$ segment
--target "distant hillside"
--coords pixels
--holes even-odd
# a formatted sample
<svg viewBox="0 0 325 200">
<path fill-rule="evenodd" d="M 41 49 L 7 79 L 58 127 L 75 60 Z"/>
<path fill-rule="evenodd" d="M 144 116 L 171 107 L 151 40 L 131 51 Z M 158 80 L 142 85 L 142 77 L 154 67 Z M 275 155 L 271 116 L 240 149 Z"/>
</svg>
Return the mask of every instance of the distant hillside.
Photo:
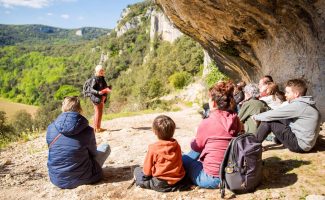
<svg viewBox="0 0 325 200">
<path fill-rule="evenodd" d="M 33 25 L 27 26 L 2 26 L 0 33 L 11 31 L 5 35 L 12 39 L 17 44 L 9 46 L 0 46 L 0 96 L 13 101 L 33 105 L 43 105 L 56 100 L 61 100 L 66 96 L 80 95 L 84 81 L 92 75 L 96 64 L 101 63 L 106 69 L 106 80 L 114 89 L 110 96 L 109 101 L 112 112 L 129 111 L 136 111 L 144 109 L 155 109 L 159 107 L 169 109 L 168 102 L 163 102 L 158 98 L 182 89 L 202 75 L 203 65 L 203 51 L 200 45 L 184 35 L 170 41 L 164 40 L 166 33 L 174 33 L 171 26 L 160 28 L 160 25 L 166 25 L 167 21 L 161 21 L 157 15 L 160 11 L 152 1 L 144 1 L 127 7 L 123 12 L 116 29 L 107 34 L 92 40 L 87 40 L 87 36 L 96 34 L 89 29 L 83 28 L 83 37 L 75 35 L 77 30 L 58 29 L 53 27 Z M 71 43 L 70 41 L 84 39 L 84 41 Z M 12 40 L 3 39 L 2 42 L 8 42 Z"/>
<path fill-rule="evenodd" d="M 29 105 L 18 103 L 11 102 L 5 99 L 1 98 L 0 99 L 0 111 L 2 111 L 6 112 L 6 118 L 7 116 L 9 120 L 13 120 L 12 119 L 16 112 L 21 111 L 19 110 L 24 110 L 28 112 L 30 114 L 34 116 L 36 114 L 38 107 L 36 106 Z"/>
<path fill-rule="evenodd" d="M 111 31 L 110 29 L 97 28 L 89 27 L 85 27 L 78 29 L 65 29 L 54 27 L 42 25 L 8 25 L 0 24 L 0 46 L 12 45 L 23 44 L 53 44 L 74 43 L 80 41 L 90 40 L 95 39 L 101 36 L 105 35 Z"/>
</svg>

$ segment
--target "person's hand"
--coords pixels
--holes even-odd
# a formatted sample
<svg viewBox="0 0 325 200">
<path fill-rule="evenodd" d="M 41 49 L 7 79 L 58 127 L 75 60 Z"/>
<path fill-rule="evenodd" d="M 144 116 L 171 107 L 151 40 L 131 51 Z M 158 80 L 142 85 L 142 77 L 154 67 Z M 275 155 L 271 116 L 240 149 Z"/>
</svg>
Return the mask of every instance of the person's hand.
<svg viewBox="0 0 325 200">
<path fill-rule="evenodd" d="M 111 91 L 108 87 L 100 91 L 100 93 L 105 94 L 110 93 L 108 92 L 112 92 Z"/>
<path fill-rule="evenodd" d="M 258 125 L 258 122 L 255 117 L 256 117 L 256 113 L 255 115 L 252 115 L 251 118 L 256 125 Z"/>
<path fill-rule="evenodd" d="M 250 117 L 255 121 L 255 114 Z"/>
</svg>

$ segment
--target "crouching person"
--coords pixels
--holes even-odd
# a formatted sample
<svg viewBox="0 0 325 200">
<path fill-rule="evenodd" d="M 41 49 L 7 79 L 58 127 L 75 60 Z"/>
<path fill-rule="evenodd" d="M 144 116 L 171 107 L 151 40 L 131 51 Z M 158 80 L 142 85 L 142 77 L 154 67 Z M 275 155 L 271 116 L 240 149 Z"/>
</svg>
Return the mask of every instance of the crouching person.
<svg viewBox="0 0 325 200">
<path fill-rule="evenodd" d="M 94 183 L 99 181 L 103 176 L 102 168 L 101 167 L 110 153 L 110 146 L 106 144 L 101 145 L 97 149 L 95 136 L 93 128 L 89 126 L 88 120 L 80 114 L 82 110 L 78 97 L 66 97 L 62 104 L 62 112 L 53 123 L 48 126 L 46 138 L 49 149 L 48 160 L 48 170 L 50 179 L 52 183 L 60 188 L 67 189 L 75 188 L 81 185 Z"/>
<path fill-rule="evenodd" d="M 174 132 L 176 126 L 173 120 L 169 116 L 161 115 L 156 117 L 153 123 L 152 127 L 154 134 L 158 137 L 158 141 L 156 143 L 149 145 L 147 154 L 144 162 L 143 169 L 139 167 L 135 168 L 134 173 L 135 180 L 137 186 L 144 188 L 150 189 L 161 192 L 167 192 L 185 189 L 186 187 L 185 181 L 183 179 L 185 175 L 185 171 L 183 167 L 181 151 L 180 145 L 178 143 L 173 137 Z"/>
</svg>

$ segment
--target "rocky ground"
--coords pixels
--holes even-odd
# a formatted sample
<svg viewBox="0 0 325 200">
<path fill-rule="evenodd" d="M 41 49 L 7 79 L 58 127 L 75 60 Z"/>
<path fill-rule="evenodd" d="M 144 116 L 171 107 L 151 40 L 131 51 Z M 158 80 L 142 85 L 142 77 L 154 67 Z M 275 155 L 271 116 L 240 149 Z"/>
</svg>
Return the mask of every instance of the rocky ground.
<svg viewBox="0 0 325 200">
<path fill-rule="evenodd" d="M 45 140 L 45 133 L 33 140 L 23 143 L 16 143 L 5 149 L 0 151 L 0 199 L 67 199 L 71 200 L 78 199 L 220 199 L 219 190 L 201 189 L 197 187 L 185 192 L 161 193 L 133 186 L 128 189 L 132 181 L 132 172 L 135 166 L 142 164 L 148 145 L 157 139 L 151 131 L 151 123 L 158 114 L 150 114 L 133 117 L 120 118 L 104 122 L 104 127 L 108 127 L 109 131 L 95 135 L 98 143 L 109 143 L 113 151 L 104 165 L 105 179 L 94 185 L 87 185 L 69 190 L 61 190 L 50 183 L 47 173 L 47 146 Z M 270 147 L 263 154 L 264 165 L 263 174 L 263 182 L 254 193 L 239 195 L 235 195 L 226 190 L 226 198 L 247 199 L 305 199 L 324 199 L 325 191 L 325 131 L 323 130 L 319 138 L 317 146 L 310 154 L 298 154 L 290 152 L 282 147 L 264 143 Z M 195 136 L 195 129 L 202 119 L 195 109 L 186 109 L 182 111 L 163 113 L 173 118 L 177 126 L 175 137 L 179 142 L 184 152 L 188 152 L 190 140 Z"/>
</svg>

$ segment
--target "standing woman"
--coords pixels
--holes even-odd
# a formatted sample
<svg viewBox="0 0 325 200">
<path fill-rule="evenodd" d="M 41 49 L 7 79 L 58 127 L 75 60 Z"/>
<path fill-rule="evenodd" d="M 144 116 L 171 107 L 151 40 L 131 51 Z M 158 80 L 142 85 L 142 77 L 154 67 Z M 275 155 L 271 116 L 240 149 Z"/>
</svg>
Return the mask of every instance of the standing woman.
<svg viewBox="0 0 325 200">
<path fill-rule="evenodd" d="M 200 124 L 197 130 L 197 135 L 191 143 L 191 150 L 188 154 L 184 154 L 182 157 L 183 164 L 186 172 L 186 176 L 196 185 L 203 188 L 217 188 L 220 182 L 219 173 L 220 166 L 223 160 L 225 151 L 231 139 L 236 136 L 241 130 L 241 123 L 236 113 L 232 111 L 234 99 L 233 94 L 233 87 L 231 82 L 219 82 L 214 87 L 209 90 L 209 98 L 210 114 L 208 118 L 204 119 Z"/>
<path fill-rule="evenodd" d="M 107 84 L 104 77 L 105 73 L 104 69 L 102 65 L 97 65 L 95 68 L 95 75 L 91 82 L 90 89 L 90 94 L 91 94 L 90 98 L 93 104 L 95 113 L 94 116 L 94 122 L 93 127 L 96 133 L 102 132 L 106 130 L 106 129 L 101 128 L 101 121 L 105 102 L 106 102 L 107 98 L 107 94 L 111 92 L 111 89 Z"/>
</svg>

